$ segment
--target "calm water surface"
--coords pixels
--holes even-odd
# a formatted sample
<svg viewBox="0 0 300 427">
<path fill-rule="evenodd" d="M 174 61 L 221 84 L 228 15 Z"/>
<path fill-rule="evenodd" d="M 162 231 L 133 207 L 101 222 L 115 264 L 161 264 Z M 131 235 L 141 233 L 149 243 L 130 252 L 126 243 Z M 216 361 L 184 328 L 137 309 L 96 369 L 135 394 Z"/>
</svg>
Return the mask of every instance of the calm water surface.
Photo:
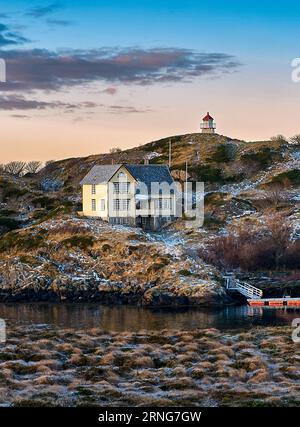
<svg viewBox="0 0 300 427">
<path fill-rule="evenodd" d="M 8 304 L 0 303 L 0 318 L 6 320 L 7 326 L 15 324 L 30 324 L 35 325 L 42 324 L 55 325 L 68 328 L 84 328 L 99 327 L 106 331 L 127 331 L 172 329 L 179 330 L 190 330 L 198 328 L 217 328 L 222 330 L 238 328 L 247 328 L 262 325 L 268 326 L 291 325 L 293 318 L 300 318 L 300 308 L 266 308 L 244 306 L 230 307 L 219 309 L 156 309 L 122 306 L 103 306 L 95 303 L 69 304 L 33 303 L 13 303 Z"/>
</svg>

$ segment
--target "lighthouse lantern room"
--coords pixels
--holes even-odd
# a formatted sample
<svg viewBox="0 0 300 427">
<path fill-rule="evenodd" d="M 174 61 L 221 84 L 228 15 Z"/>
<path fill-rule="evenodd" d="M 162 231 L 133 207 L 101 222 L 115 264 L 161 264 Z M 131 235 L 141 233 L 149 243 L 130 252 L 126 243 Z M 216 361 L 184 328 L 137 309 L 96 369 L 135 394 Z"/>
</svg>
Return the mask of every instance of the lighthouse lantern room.
<svg viewBox="0 0 300 427">
<path fill-rule="evenodd" d="M 210 134 L 214 134 L 216 129 L 216 125 L 213 118 L 210 115 L 208 111 L 207 114 L 204 118 L 203 116 L 202 122 L 200 126 L 202 130 L 202 133 Z"/>
</svg>

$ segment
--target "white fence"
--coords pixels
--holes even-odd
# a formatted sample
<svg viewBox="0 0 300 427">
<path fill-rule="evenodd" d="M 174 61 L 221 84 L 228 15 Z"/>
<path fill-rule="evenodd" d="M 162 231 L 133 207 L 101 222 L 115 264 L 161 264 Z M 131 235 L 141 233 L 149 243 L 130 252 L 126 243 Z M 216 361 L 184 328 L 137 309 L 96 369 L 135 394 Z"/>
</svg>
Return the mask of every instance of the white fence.
<svg viewBox="0 0 300 427">
<path fill-rule="evenodd" d="M 263 291 L 251 285 L 246 283 L 242 283 L 238 280 L 231 276 L 227 276 L 226 278 L 225 276 L 226 284 L 226 289 L 229 290 L 234 290 L 240 293 L 246 297 L 250 299 L 261 299 L 263 296 Z"/>
</svg>

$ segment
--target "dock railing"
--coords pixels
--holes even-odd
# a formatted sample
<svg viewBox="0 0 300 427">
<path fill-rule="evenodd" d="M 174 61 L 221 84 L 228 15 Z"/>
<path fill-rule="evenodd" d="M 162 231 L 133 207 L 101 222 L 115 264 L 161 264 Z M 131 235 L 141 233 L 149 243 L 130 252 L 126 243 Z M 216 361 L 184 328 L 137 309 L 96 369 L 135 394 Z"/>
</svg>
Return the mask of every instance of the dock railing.
<svg viewBox="0 0 300 427">
<path fill-rule="evenodd" d="M 234 290 L 240 293 L 246 297 L 250 299 L 261 299 L 263 296 L 263 291 L 249 284 L 244 282 L 242 283 L 233 276 L 231 275 L 227 275 L 226 277 L 225 275 L 226 285 L 226 289 L 229 290 Z"/>
</svg>

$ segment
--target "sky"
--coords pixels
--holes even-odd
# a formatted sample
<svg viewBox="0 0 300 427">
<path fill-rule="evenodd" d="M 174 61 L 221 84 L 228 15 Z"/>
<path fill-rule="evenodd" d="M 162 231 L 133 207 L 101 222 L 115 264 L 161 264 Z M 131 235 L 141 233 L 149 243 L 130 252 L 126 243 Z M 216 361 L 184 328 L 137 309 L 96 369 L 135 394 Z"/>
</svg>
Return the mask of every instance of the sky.
<svg viewBox="0 0 300 427">
<path fill-rule="evenodd" d="M 234 138 L 249 140 L 262 140 L 278 134 L 290 136 L 300 132 L 300 84 L 292 81 L 292 59 L 300 57 L 299 35 L 300 2 L 295 0 L 280 1 L 190 0 L 108 0 L 49 0 L 11 0 L 0 7 L 0 77 L 3 71 L 1 64 L 6 63 L 6 82 L 0 82 L 1 164 L 13 160 L 51 160 L 107 152 L 114 147 L 129 148 L 171 135 L 199 132 L 201 120 L 208 110 L 216 121 L 218 133 Z"/>
</svg>

